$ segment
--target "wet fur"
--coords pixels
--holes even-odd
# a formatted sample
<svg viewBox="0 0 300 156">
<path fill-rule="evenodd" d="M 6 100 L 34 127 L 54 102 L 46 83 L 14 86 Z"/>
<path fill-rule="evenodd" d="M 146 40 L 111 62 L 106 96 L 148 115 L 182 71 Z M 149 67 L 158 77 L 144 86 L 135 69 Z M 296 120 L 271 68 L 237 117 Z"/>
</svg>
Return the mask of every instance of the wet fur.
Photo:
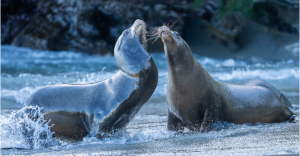
<svg viewBox="0 0 300 156">
<path fill-rule="evenodd" d="M 182 131 L 184 126 L 193 131 L 201 131 L 203 132 L 211 130 L 211 125 L 219 121 L 225 121 L 237 124 L 250 123 L 272 123 L 289 121 L 294 114 L 289 109 L 290 103 L 284 95 L 280 91 L 270 84 L 261 80 L 254 80 L 249 82 L 244 85 L 237 85 L 218 82 L 214 80 L 193 56 L 190 49 L 182 38 L 177 39 L 177 37 L 175 42 L 174 32 L 167 27 L 160 27 L 158 30 L 158 35 L 162 38 L 167 59 L 168 71 L 167 98 L 168 108 L 168 129 L 174 131 Z"/>
<path fill-rule="evenodd" d="M 145 50 L 146 46 L 144 43 L 146 30 L 143 26 L 142 36 L 133 36 L 130 30 L 130 36 L 123 36 L 124 32 L 120 37 L 115 48 L 115 53 L 122 54 L 127 54 L 131 52 L 140 53 L 132 56 L 144 56 L 142 60 L 135 60 L 131 58 L 121 58 L 121 64 L 118 60 L 117 56 L 115 55 L 118 66 L 121 70 L 110 78 L 102 81 L 88 84 L 79 85 L 75 84 L 55 85 L 44 87 L 35 92 L 25 103 L 26 106 L 36 106 L 43 107 L 42 112 L 45 113 L 45 117 L 51 127 L 51 131 L 55 132 L 53 136 L 74 140 L 81 140 L 90 133 L 92 126 L 95 125 L 98 127 L 97 133 L 97 137 L 101 138 L 109 136 L 113 134 L 117 131 L 125 127 L 138 111 L 149 99 L 153 93 L 158 83 L 158 73 L 156 65 L 150 55 Z M 134 68 L 135 73 L 130 73 L 132 67 L 122 66 L 123 64 L 140 67 L 139 69 Z M 139 24 L 136 20 L 134 25 L 129 30 L 134 29 L 134 31 L 138 30 Z M 130 47 L 126 45 L 130 43 Z"/>
</svg>

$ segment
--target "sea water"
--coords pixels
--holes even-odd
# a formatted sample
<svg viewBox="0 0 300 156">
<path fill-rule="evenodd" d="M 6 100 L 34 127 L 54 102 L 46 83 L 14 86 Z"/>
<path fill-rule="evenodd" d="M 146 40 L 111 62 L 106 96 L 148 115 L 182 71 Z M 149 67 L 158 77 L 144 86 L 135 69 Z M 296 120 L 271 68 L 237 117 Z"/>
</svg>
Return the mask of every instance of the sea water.
<svg viewBox="0 0 300 156">
<path fill-rule="evenodd" d="M 155 53 L 151 54 L 158 68 L 159 74 L 159 80 L 158 85 L 153 95 L 124 130 L 120 130 L 116 135 L 100 140 L 92 136 L 77 142 L 65 142 L 51 137 L 53 133 L 45 122 L 39 108 L 34 107 L 35 115 L 39 116 L 38 121 L 33 121 L 23 114 L 24 110 L 24 103 L 30 95 L 40 88 L 48 85 L 61 84 L 80 84 L 91 83 L 103 80 L 115 74 L 119 70 L 113 56 L 91 56 L 86 54 L 71 52 L 56 52 L 35 50 L 11 46 L 1 46 L 1 114 L 0 118 L 1 130 L 1 154 L 17 154 L 22 155 L 33 154 L 40 155 L 44 154 L 51 155 L 81 154 L 94 155 L 122 155 L 127 154 L 142 155 L 247 155 L 284 154 L 299 154 L 299 123 L 249 124 L 237 125 L 229 123 L 215 124 L 218 128 L 210 132 L 204 133 L 198 133 L 185 130 L 183 134 L 178 134 L 167 130 L 167 106 L 166 101 L 167 69 L 165 53 Z M 213 59 L 194 54 L 196 58 L 215 80 L 228 83 L 241 84 L 256 78 L 267 81 L 283 92 L 293 105 L 292 111 L 299 116 L 299 62 L 298 58 L 287 60 L 252 62 L 230 58 L 226 59 Z"/>
</svg>

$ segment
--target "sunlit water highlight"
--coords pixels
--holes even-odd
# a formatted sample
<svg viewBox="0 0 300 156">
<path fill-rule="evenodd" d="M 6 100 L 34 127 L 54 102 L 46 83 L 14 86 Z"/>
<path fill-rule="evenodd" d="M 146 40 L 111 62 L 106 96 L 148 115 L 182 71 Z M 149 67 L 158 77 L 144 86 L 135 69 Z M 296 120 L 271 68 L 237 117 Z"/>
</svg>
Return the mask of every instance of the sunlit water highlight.
<svg viewBox="0 0 300 156">
<path fill-rule="evenodd" d="M 152 97 L 142 108 L 125 130 L 120 131 L 114 136 L 100 141 L 94 137 L 87 137 L 77 143 L 68 143 L 59 141 L 51 137 L 50 126 L 44 125 L 43 114 L 39 113 L 39 108 L 36 108 L 36 115 L 41 116 L 36 122 L 22 115 L 24 103 L 30 95 L 38 89 L 47 85 L 70 83 L 84 84 L 103 80 L 115 74 L 119 70 L 113 56 L 90 56 L 85 54 L 69 52 L 49 52 L 9 46 L 1 46 L 1 110 L 0 123 L 2 127 L 1 132 L 1 148 L 15 148 L 8 150 L 2 150 L 2 154 L 37 154 L 41 153 L 52 154 L 58 154 L 67 153 L 78 154 L 82 153 L 112 155 L 153 153 L 160 155 L 176 154 L 180 155 L 189 154 L 216 155 L 245 154 L 250 153 L 254 155 L 299 153 L 299 123 L 255 124 L 234 125 L 229 123 L 217 125 L 217 130 L 206 133 L 193 133 L 186 130 L 184 134 L 177 134 L 167 131 L 167 111 L 165 99 L 166 95 L 167 66 L 164 53 L 157 53 L 151 54 L 159 70 L 159 83 Z M 293 104 L 293 111 L 299 115 L 299 60 L 295 59 L 278 61 L 252 62 L 232 59 L 214 59 L 195 55 L 196 58 L 211 75 L 216 80 L 229 83 L 241 84 L 251 79 L 257 78 L 268 81 L 283 92 Z"/>
</svg>

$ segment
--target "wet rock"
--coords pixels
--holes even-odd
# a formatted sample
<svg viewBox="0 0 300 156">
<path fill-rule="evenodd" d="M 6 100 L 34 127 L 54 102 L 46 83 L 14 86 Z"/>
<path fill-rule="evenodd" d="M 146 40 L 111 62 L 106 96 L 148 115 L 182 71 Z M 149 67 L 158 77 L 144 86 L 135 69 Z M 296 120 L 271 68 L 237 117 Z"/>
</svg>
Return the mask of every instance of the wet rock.
<svg viewBox="0 0 300 156">
<path fill-rule="evenodd" d="M 298 12 L 299 6 L 298 7 L 299 1 L 291 0 L 258 0 L 248 1 L 230 0 L 226 0 L 220 1 L 210 0 L 203 4 L 196 12 L 196 16 L 206 20 L 203 21 L 203 28 L 210 31 L 211 35 L 216 41 L 218 43 L 228 48 L 232 51 L 240 51 L 240 46 L 237 41 L 237 36 L 242 32 L 244 27 L 247 26 L 249 21 L 254 21 L 260 24 L 269 28 L 269 33 L 275 32 L 290 33 L 288 34 L 298 35 L 299 29 L 299 16 Z"/>
<path fill-rule="evenodd" d="M 272 29 L 282 32 L 298 35 L 299 31 L 299 1 L 295 0 L 261 0 L 263 1 L 258 1 L 253 7 L 255 18 L 254 20 Z"/>
<path fill-rule="evenodd" d="M 20 46 L 30 47 L 35 49 L 50 50 L 56 50 L 61 49 L 59 50 L 77 49 L 76 45 L 79 45 L 78 41 L 76 41 L 76 37 L 78 36 L 78 32 L 76 28 L 77 26 L 77 17 L 80 10 L 81 4 L 80 6 L 80 1 L 62 1 L 64 2 L 58 1 L 41 1 L 40 7 L 37 11 L 35 18 L 31 20 L 25 28 L 16 36 L 12 42 L 13 45 Z M 74 45 L 69 48 L 66 47 L 68 43 Z M 64 47 L 57 47 L 62 45 L 63 43 Z M 68 39 L 75 38 L 72 40 Z"/>
<path fill-rule="evenodd" d="M 161 12 L 167 9 L 167 6 L 162 4 L 157 4 L 154 6 L 154 10 L 157 12 Z"/>
<path fill-rule="evenodd" d="M 135 19 L 144 19 L 148 25 L 158 26 L 164 23 L 172 23 L 177 20 L 174 30 L 181 31 L 184 24 L 184 14 L 187 3 L 184 5 L 173 5 L 183 3 L 179 1 L 168 2 L 158 1 L 120 1 L 116 0 L 112 1 L 98 0 L 100 1 L 84 0 L 77 1 L 69 0 L 62 1 L 58 0 L 49 1 L 45 0 L 37 1 L 28 1 L 23 2 L 27 11 L 19 13 L 15 16 L 8 12 L 2 15 L 3 22 L 1 26 L 2 28 L 2 43 L 33 48 L 35 49 L 59 51 L 66 50 L 78 51 L 93 54 L 102 54 L 113 53 L 113 48 L 116 41 L 122 31 L 130 26 Z M 4 1 L 2 7 L 7 10 L 11 9 L 18 2 L 12 1 Z M 35 11 L 29 12 L 29 5 L 35 4 Z M 9 18 L 17 18 L 21 19 L 25 18 L 25 20 L 6 20 Z M 19 27 L 14 27 L 17 23 Z"/>
<path fill-rule="evenodd" d="M 220 16 L 219 14 L 225 6 L 227 0 L 220 1 L 216 0 L 195 1 L 189 0 L 177 0 L 167 1 L 157 0 L 151 1 L 139 0 L 129 1 L 113 0 L 109 1 L 105 0 L 54 0 L 50 1 L 44 0 L 3 0 L 1 6 L 2 12 L 1 17 L 2 21 L 1 26 L 1 43 L 27 47 L 37 49 L 58 51 L 67 50 L 77 51 L 92 54 L 113 54 L 113 49 L 116 41 L 123 30 L 129 27 L 137 19 L 142 19 L 148 24 L 148 31 L 164 23 L 169 25 L 176 21 L 172 29 L 179 32 L 183 38 L 192 32 L 183 28 L 187 25 L 187 19 L 202 20 L 204 23 L 200 29 L 204 29 L 212 34 L 211 37 L 215 38 L 216 42 L 232 50 L 239 49 L 240 46 L 236 43 L 236 37 L 243 31 L 243 27 L 247 26 L 247 22 L 243 21 L 253 20 L 273 30 L 286 33 L 295 34 L 299 32 L 298 16 L 299 1 L 291 0 L 258 0 L 249 1 L 255 4 L 251 8 L 256 18 L 251 20 L 241 12 L 237 11 L 229 12 L 224 16 Z M 155 51 L 163 51 L 161 47 L 160 40 L 151 45 L 153 40 L 148 42 L 148 49 L 150 52 Z M 242 1 L 234 0 L 236 3 Z"/>
<path fill-rule="evenodd" d="M 38 5 L 38 0 L 2 0 L 1 3 L 1 44 L 10 44 L 14 38 L 18 35 L 18 33 L 24 29 L 29 22 L 34 16 L 36 12 Z"/>
</svg>

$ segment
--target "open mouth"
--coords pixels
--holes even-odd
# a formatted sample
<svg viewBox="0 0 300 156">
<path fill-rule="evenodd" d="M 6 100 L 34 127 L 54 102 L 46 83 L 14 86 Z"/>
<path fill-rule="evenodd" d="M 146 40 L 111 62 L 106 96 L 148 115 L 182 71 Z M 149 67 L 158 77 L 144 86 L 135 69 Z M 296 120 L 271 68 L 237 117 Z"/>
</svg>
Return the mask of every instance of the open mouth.
<svg viewBox="0 0 300 156">
<path fill-rule="evenodd" d="M 135 29 L 136 29 L 136 33 L 140 33 L 142 29 L 143 24 L 142 26 L 142 24 L 138 24 Z"/>
<path fill-rule="evenodd" d="M 138 24 L 137 28 L 141 27 L 139 26 L 143 26 L 143 25 L 141 22 L 140 24 Z"/>
<path fill-rule="evenodd" d="M 136 27 L 135 26 L 136 33 L 141 33 L 142 29 L 143 31 L 144 26 L 145 26 L 143 21 L 141 20 L 137 20 L 135 21 Z"/>
<path fill-rule="evenodd" d="M 143 26 L 142 22 L 141 24 L 137 25 L 136 29 L 136 33 L 139 37 L 140 40 L 142 40 L 142 39 L 145 35 L 143 27 Z"/>
<path fill-rule="evenodd" d="M 161 27 L 160 27 L 158 32 L 160 37 L 167 37 L 169 35 L 170 31 L 168 27 L 164 26 L 163 26 Z"/>
<path fill-rule="evenodd" d="M 135 30 L 135 34 L 138 38 L 139 42 L 145 47 L 146 41 L 146 34 L 145 25 L 143 21 L 141 20 L 137 20 L 136 23 Z"/>
<path fill-rule="evenodd" d="M 140 23 L 136 25 L 138 26 L 135 27 L 135 31 L 137 35 L 143 35 L 144 31 L 143 33 L 144 29 L 144 24 L 142 22 L 138 22 Z"/>
<path fill-rule="evenodd" d="M 163 37 L 167 36 L 169 34 L 167 30 L 163 30 L 160 32 L 160 36 Z"/>
</svg>

